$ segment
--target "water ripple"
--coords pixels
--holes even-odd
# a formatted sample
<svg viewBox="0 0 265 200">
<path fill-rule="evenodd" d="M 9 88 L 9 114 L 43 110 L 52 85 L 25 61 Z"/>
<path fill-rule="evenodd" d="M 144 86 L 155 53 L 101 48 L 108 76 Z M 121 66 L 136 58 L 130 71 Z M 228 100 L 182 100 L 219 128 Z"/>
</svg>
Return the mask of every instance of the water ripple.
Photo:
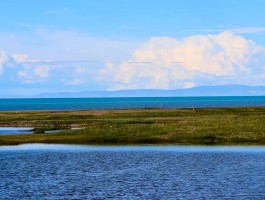
<svg viewBox="0 0 265 200">
<path fill-rule="evenodd" d="M 15 147 L 0 147 L 0 193 L 1 199 L 105 199 L 109 198 L 118 199 L 265 199 L 265 161 L 265 154 L 264 147 L 206 147 L 142 146 L 128 147 L 124 146 L 118 147 L 77 146 L 59 145 L 23 145 Z"/>
</svg>

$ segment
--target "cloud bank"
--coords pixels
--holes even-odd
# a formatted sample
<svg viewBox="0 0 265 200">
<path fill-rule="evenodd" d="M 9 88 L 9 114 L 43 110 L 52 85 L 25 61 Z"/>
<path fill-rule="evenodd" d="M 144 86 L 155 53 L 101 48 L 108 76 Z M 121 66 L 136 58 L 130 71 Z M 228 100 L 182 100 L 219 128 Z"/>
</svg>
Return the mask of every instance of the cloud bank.
<svg viewBox="0 0 265 200">
<path fill-rule="evenodd" d="M 140 48 L 135 50 L 132 54 L 132 58 L 124 61 L 117 65 L 112 63 L 108 63 L 105 68 L 100 71 L 100 75 L 107 79 L 111 85 L 109 89 L 141 89 L 145 88 L 158 89 L 165 89 L 186 88 L 201 85 L 230 84 L 264 85 L 265 75 L 265 47 L 257 44 L 254 42 L 232 32 L 226 31 L 219 34 L 203 35 L 197 35 L 180 39 L 181 40 L 167 37 L 153 37 Z"/>
<path fill-rule="evenodd" d="M 265 47 L 243 37 L 234 32 L 226 31 L 219 34 L 199 35 L 178 39 L 167 37 L 153 37 L 139 48 L 133 50 L 131 57 L 120 62 L 113 61 L 105 63 L 105 59 L 86 60 L 85 56 L 80 60 L 64 60 L 44 60 L 32 58 L 26 54 L 16 54 L 10 55 L 0 50 L 0 93 L 10 93 L 10 91 L 25 93 L 26 89 L 30 90 L 32 93 L 47 92 L 70 91 L 104 90 L 135 89 L 166 89 L 189 88 L 196 86 L 211 85 L 236 84 L 251 85 L 265 85 Z"/>
<path fill-rule="evenodd" d="M 71 60 L 70 62 L 64 61 L 65 62 L 49 61 L 51 62 L 37 60 L 31 58 L 25 54 L 18 54 L 10 55 L 0 50 L 0 91 L 1 95 L 9 94 L 12 89 L 15 96 L 18 92 L 23 95 L 27 95 L 26 91 L 30 91 L 30 94 L 35 94 L 41 92 L 75 91 L 89 90 L 96 85 L 100 85 L 94 78 L 98 70 L 102 67 L 102 63 L 79 61 L 75 62 Z"/>
</svg>

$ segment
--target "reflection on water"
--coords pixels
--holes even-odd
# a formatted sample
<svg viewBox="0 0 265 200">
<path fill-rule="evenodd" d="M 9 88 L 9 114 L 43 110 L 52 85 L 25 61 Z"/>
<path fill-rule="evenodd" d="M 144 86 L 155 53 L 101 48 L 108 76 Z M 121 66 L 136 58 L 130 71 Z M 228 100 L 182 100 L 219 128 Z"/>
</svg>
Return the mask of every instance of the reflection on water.
<svg viewBox="0 0 265 200">
<path fill-rule="evenodd" d="M 4 199 L 97 199 L 115 198 L 114 199 L 241 199 L 265 199 L 265 147 L 215 147 L 193 146 L 106 146 L 54 145 L 35 144 L 33 145 L 25 145 L 0 147 L 0 196 Z"/>
</svg>

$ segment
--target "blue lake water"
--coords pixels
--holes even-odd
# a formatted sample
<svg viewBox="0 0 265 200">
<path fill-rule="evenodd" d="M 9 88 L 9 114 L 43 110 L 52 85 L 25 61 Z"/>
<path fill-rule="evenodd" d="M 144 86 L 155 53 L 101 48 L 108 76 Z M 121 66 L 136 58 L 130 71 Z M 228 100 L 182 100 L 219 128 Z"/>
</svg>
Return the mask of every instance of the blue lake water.
<svg viewBox="0 0 265 200">
<path fill-rule="evenodd" d="M 59 98 L 19 99 L 0 99 L 0 111 L 10 111 L 33 110 L 81 110 L 104 109 L 116 109 L 139 108 L 189 108 L 196 107 L 194 108 L 207 107 L 218 107 L 241 106 L 265 106 L 265 96 L 258 96 L 236 97 L 227 96 L 225 97 L 154 97 L 146 98 L 142 97 L 134 98 Z"/>
<path fill-rule="evenodd" d="M 34 131 L 33 128 L 25 127 L 0 127 L 0 136 L 3 135 L 12 135 L 29 134 L 33 134 Z M 45 133 L 53 133 L 61 131 L 62 130 L 48 130 L 50 131 L 45 131 Z M 72 130 L 74 130 L 73 128 Z"/>
<path fill-rule="evenodd" d="M 30 144 L 32 145 L 7 146 L 0 147 L 0 199 L 105 199 L 109 198 L 116 199 L 265 199 L 265 147 L 250 146 L 246 147 L 220 146 L 215 147 L 199 146 L 96 146 Z"/>
<path fill-rule="evenodd" d="M 32 133 L 32 129 L 34 128 L 17 127 L 0 127 L 0 135 L 10 135 L 25 134 L 30 134 Z"/>
</svg>

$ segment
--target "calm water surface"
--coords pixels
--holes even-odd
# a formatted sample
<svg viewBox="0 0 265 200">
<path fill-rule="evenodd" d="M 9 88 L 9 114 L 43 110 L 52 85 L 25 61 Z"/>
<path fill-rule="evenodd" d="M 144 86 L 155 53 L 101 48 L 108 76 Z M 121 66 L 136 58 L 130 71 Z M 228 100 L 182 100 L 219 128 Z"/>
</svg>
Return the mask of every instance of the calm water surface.
<svg viewBox="0 0 265 200">
<path fill-rule="evenodd" d="M 105 199 L 109 198 L 118 199 L 265 199 L 265 147 L 217 147 L 183 146 L 87 146 L 52 145 L 36 144 L 32 145 L 8 146 L 0 146 L 0 193 L 1 199 Z"/>
<path fill-rule="evenodd" d="M 32 129 L 34 128 L 22 127 L 0 127 L 0 135 L 11 135 L 26 134 L 30 134 L 32 133 Z"/>
<path fill-rule="evenodd" d="M 0 135 L 12 135 L 29 134 L 33 134 L 34 131 L 33 128 L 25 127 L 0 127 Z M 45 131 L 45 133 L 52 133 L 59 132 L 62 130 L 52 130 L 48 131 Z M 74 130 L 73 128 L 72 130 Z"/>
<path fill-rule="evenodd" d="M 196 107 L 194 108 L 207 107 L 217 107 L 240 106 L 265 106 L 265 96 L 250 96 L 238 97 L 226 96 L 224 97 L 150 97 L 128 98 L 50 98 L 28 99 L 0 99 L 0 111 L 10 111 L 33 110 L 80 110 L 103 109 L 117 109 L 140 108 L 189 108 Z"/>
</svg>

